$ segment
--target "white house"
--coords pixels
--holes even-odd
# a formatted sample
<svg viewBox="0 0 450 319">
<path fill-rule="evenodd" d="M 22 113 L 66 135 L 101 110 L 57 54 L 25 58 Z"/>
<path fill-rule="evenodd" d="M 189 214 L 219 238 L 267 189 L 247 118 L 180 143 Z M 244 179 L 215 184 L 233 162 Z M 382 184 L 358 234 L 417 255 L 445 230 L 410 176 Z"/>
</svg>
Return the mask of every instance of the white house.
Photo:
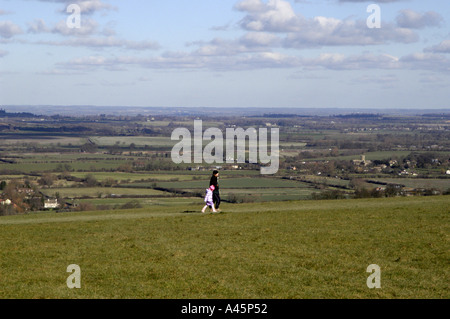
<svg viewBox="0 0 450 319">
<path fill-rule="evenodd" d="M 45 209 L 49 209 L 58 208 L 59 204 L 58 205 L 58 200 L 56 199 L 47 199 L 44 203 L 44 207 Z"/>
<path fill-rule="evenodd" d="M 1 206 L 2 205 L 6 205 L 8 206 L 12 204 L 11 200 L 7 199 L 6 200 L 2 200 L 0 199 Z"/>
</svg>

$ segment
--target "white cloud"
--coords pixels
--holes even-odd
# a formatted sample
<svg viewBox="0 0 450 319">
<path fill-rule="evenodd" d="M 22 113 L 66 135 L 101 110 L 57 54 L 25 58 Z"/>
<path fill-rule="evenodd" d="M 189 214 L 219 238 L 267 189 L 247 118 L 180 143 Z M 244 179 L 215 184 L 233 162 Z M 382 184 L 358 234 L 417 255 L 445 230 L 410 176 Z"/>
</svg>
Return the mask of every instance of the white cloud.
<svg viewBox="0 0 450 319">
<path fill-rule="evenodd" d="M 367 27 L 366 21 L 343 20 L 330 17 L 317 16 L 312 18 L 306 18 L 301 15 L 294 12 L 289 2 L 282 0 L 271 0 L 265 4 L 259 0 L 244 0 L 235 6 L 241 11 L 247 12 L 247 14 L 239 23 L 243 29 L 255 32 L 276 33 L 285 35 L 284 43 L 284 47 L 301 49 L 311 47 L 334 46 L 377 45 L 393 42 L 400 43 L 410 43 L 418 41 L 419 37 L 414 31 L 406 28 L 399 28 L 395 24 L 387 22 L 383 24 L 383 28 L 377 29 L 371 29 Z"/>
<path fill-rule="evenodd" d="M 267 51 L 269 47 L 279 41 L 276 37 L 270 34 L 258 33 L 249 33 L 236 40 L 231 40 L 216 38 L 208 42 L 199 41 L 199 42 L 190 43 L 189 45 L 196 45 L 200 47 L 192 53 L 195 55 L 202 56 L 232 56 L 245 53 Z"/>
<path fill-rule="evenodd" d="M 300 32 L 288 33 L 284 44 L 286 47 L 297 48 L 331 46 L 380 45 L 392 42 L 405 43 L 409 43 L 416 42 L 419 38 L 417 34 L 411 30 L 402 28 L 396 28 L 393 24 L 385 23 L 381 29 L 368 29 L 365 21 L 340 20 L 332 18 L 320 17 L 316 17 L 307 20 Z"/>
<path fill-rule="evenodd" d="M 57 3 L 64 4 L 64 7 L 60 10 L 62 13 L 66 13 L 67 7 L 71 4 L 76 4 L 81 8 L 81 13 L 88 14 L 92 14 L 98 11 L 105 11 L 114 10 L 115 8 L 109 4 L 106 3 L 101 0 L 27 0 L 30 1 L 37 1 L 44 2 Z"/>
<path fill-rule="evenodd" d="M 441 53 L 450 53 L 450 40 L 445 40 L 440 43 L 440 44 L 427 48 L 425 48 L 424 52 Z"/>
<path fill-rule="evenodd" d="M 277 36 L 273 34 L 269 33 L 259 32 L 249 32 L 239 39 L 240 43 L 244 44 L 248 47 L 270 47 L 279 46 L 281 42 L 281 39 Z"/>
<path fill-rule="evenodd" d="M 87 13 L 89 14 L 97 11 L 106 10 L 111 10 L 114 8 L 110 5 L 105 3 L 100 0 L 91 0 L 87 1 L 76 1 L 75 3 L 79 5 L 82 13 Z M 73 0 L 69 0 L 68 3 L 73 3 Z"/>
<path fill-rule="evenodd" d="M 235 4 L 234 8 L 237 10 L 241 11 L 245 11 L 254 13 L 261 12 L 265 10 L 265 5 L 262 1 L 258 0 L 244 0 L 240 2 L 236 4 Z"/>
<path fill-rule="evenodd" d="M 420 13 L 412 10 L 402 10 L 396 19 L 398 26 L 404 28 L 419 29 L 427 27 L 431 27 L 440 26 L 443 19 L 441 15 L 433 11 L 429 11 L 424 13 Z"/>
<path fill-rule="evenodd" d="M 33 22 L 29 23 L 28 24 L 28 32 L 31 33 L 39 33 L 48 32 L 52 31 L 48 28 L 44 20 L 42 19 L 35 19 Z"/>
<path fill-rule="evenodd" d="M 400 67 L 399 62 L 399 58 L 385 54 L 376 55 L 372 54 L 365 54 L 346 56 L 342 54 L 330 53 L 324 53 L 315 58 L 303 59 L 303 67 L 306 69 L 313 69 L 322 68 L 334 70 L 350 70 L 373 69 L 397 69 Z"/>
<path fill-rule="evenodd" d="M 271 52 L 259 52 L 251 54 L 219 55 L 205 55 L 195 51 L 190 53 L 178 52 L 167 52 L 159 56 L 148 57 L 125 56 L 108 58 L 103 56 L 90 56 L 71 60 L 57 65 L 59 69 L 94 71 L 101 69 L 112 70 L 123 70 L 129 67 L 134 67 L 154 69 L 198 70 L 232 71 L 249 70 L 264 68 L 287 68 L 300 66 L 300 59 L 292 56 Z"/>
<path fill-rule="evenodd" d="M 115 36 L 116 33 L 114 29 L 116 23 L 112 21 L 108 22 L 105 26 L 101 27 L 96 20 L 88 16 L 81 15 L 81 23 L 79 28 L 70 28 L 67 24 L 67 20 L 61 20 L 53 26 L 48 26 L 46 22 L 42 19 L 36 19 L 32 22 L 28 24 L 28 33 L 38 34 L 45 33 L 51 33 L 60 35 L 71 38 L 68 40 L 38 40 L 33 42 L 34 44 L 43 45 L 63 46 L 72 47 L 84 47 L 93 49 L 112 48 L 120 48 L 128 50 L 156 50 L 161 47 L 156 41 L 134 41 L 117 38 Z M 82 9 L 91 12 L 104 8 L 108 10 L 111 6 L 103 3 L 102 1 L 83 1 L 61 0 L 37 0 L 39 1 L 61 3 L 67 4 L 74 3 L 79 4 Z"/>
<path fill-rule="evenodd" d="M 331 53 L 324 53 L 315 58 L 308 58 L 302 59 L 302 65 L 304 69 L 309 70 L 321 69 L 322 68 L 332 70 L 364 70 L 373 69 L 396 70 L 424 70 L 439 73 L 446 73 L 450 72 L 450 59 L 444 55 L 429 53 L 414 53 L 399 57 L 394 56 L 387 54 L 379 54 L 377 55 L 369 53 L 347 56 L 343 54 Z"/>
<path fill-rule="evenodd" d="M 76 38 L 65 41 L 39 41 L 35 42 L 36 44 L 49 45 L 60 46 L 83 47 L 87 47 L 97 49 L 112 47 L 128 49 L 133 50 L 156 50 L 160 48 L 159 44 L 157 42 L 149 41 L 133 41 L 116 38 L 111 36 L 112 37 L 98 38 Z"/>
<path fill-rule="evenodd" d="M 52 28 L 51 32 L 59 34 L 66 36 L 81 36 L 92 35 L 98 31 L 98 23 L 94 20 L 90 18 L 84 18 L 81 23 L 80 28 L 69 28 L 66 20 L 61 20 Z"/>
<path fill-rule="evenodd" d="M 235 41 L 222 39 L 220 38 L 216 38 L 208 42 L 201 42 L 193 43 L 199 45 L 199 48 L 193 53 L 199 56 L 230 56 L 242 53 L 247 51 L 245 46 L 239 44 Z"/>
<path fill-rule="evenodd" d="M 130 67 L 157 69 L 196 70 L 233 71 L 261 69 L 292 68 L 300 70 L 321 70 L 321 69 L 338 71 L 369 70 L 373 69 L 382 70 L 425 70 L 430 72 L 443 73 L 450 73 L 450 59 L 442 55 L 427 53 L 416 53 L 399 57 L 388 54 L 379 54 L 365 53 L 353 55 L 348 55 L 337 53 L 323 53 L 316 57 L 302 57 L 268 51 L 233 53 L 229 55 L 215 52 L 210 54 L 205 54 L 200 49 L 192 52 L 167 52 L 159 56 L 147 57 L 125 56 L 108 58 L 103 56 L 92 56 L 75 59 L 68 62 L 58 64 L 58 68 L 74 70 L 95 71 L 99 69 L 114 70 L 124 70 Z"/>
<path fill-rule="evenodd" d="M 23 30 L 17 25 L 10 21 L 0 21 L 0 37 L 7 38 L 7 39 L 11 38 L 16 35 L 22 34 L 23 32 Z"/>
<path fill-rule="evenodd" d="M 425 70 L 437 72 L 443 72 L 445 73 L 450 72 L 450 59 L 446 56 L 441 54 L 431 53 L 415 53 L 404 56 L 399 61 L 406 67 L 410 69 Z"/>
<path fill-rule="evenodd" d="M 241 27 L 247 30 L 252 31 L 284 32 L 300 31 L 302 22 L 302 18 L 296 15 L 292 7 L 289 2 L 281 0 L 269 0 L 267 4 L 259 0 L 245 0 L 234 6 L 239 10 L 249 13 L 240 22 Z"/>
</svg>

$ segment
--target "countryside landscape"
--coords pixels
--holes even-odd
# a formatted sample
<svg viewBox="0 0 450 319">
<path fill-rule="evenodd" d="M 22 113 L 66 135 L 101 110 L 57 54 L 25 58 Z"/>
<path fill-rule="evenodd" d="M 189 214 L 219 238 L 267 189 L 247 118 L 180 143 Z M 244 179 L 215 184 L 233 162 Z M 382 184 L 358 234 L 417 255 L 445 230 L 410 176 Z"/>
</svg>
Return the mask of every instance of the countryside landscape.
<svg viewBox="0 0 450 319">
<path fill-rule="evenodd" d="M 448 223 L 450 184 L 450 115 L 447 111 L 410 114 L 352 112 L 316 115 L 297 112 L 230 114 L 223 115 L 190 109 L 177 114 L 149 108 L 140 113 L 114 114 L 104 110 L 88 115 L 41 114 L 0 110 L 0 160 L 1 298 L 384 298 L 448 298 Z M 261 175 L 259 164 L 246 161 L 240 163 L 174 163 L 170 154 L 177 141 L 170 138 L 174 129 L 182 127 L 193 131 L 194 121 L 202 119 L 203 128 L 279 128 L 279 170 L 273 175 Z M 212 170 L 220 171 L 221 212 L 217 213 L 200 213 Z M 67 289 L 65 267 L 71 264 L 81 265 L 83 282 L 82 289 Z M 381 289 L 368 289 L 366 268 L 371 264 L 378 264 L 383 272 Z"/>
</svg>

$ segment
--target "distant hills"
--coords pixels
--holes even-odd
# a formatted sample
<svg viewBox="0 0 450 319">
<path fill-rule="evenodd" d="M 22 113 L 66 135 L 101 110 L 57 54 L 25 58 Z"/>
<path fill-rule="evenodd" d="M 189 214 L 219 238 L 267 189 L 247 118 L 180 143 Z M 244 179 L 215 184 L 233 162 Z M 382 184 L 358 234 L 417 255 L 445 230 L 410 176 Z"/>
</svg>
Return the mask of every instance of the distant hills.
<svg viewBox="0 0 450 319">
<path fill-rule="evenodd" d="M 378 109 L 356 108 L 276 108 L 234 107 L 225 108 L 213 107 L 147 107 L 125 106 L 91 106 L 89 105 L 81 106 L 37 105 L 30 106 L 24 105 L 19 105 L 9 106 L 5 105 L 0 107 L 0 117 L 9 116 L 31 116 L 35 114 L 51 116 L 52 115 L 69 115 L 73 116 L 88 115 L 113 115 L 134 116 L 139 115 L 148 116 L 152 115 L 209 116 L 262 116 L 271 117 L 275 114 L 280 117 L 293 116 L 324 116 L 365 114 L 388 115 L 420 115 L 433 114 L 437 115 L 450 114 L 450 108 L 436 109 L 407 109 L 403 108 L 395 109 Z"/>
</svg>

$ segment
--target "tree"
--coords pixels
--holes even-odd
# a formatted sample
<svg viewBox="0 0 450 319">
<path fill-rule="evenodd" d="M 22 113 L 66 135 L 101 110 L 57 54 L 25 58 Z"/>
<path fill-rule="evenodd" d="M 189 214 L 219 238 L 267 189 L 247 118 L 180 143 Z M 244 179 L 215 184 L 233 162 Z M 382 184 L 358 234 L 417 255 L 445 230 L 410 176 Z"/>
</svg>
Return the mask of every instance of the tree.
<svg viewBox="0 0 450 319">
<path fill-rule="evenodd" d="M 112 179 L 114 178 L 109 177 L 107 178 L 102 182 L 102 186 L 105 187 L 111 187 L 118 182 L 117 181 L 117 180 Z"/>
<path fill-rule="evenodd" d="M 20 193 L 16 190 L 19 188 L 19 184 L 15 181 L 10 181 L 7 185 L 4 190 L 4 194 L 7 199 L 11 200 L 12 204 L 10 208 L 8 208 L 9 213 L 7 214 L 18 213 L 22 213 L 28 209 L 29 209 L 28 205 L 24 202 L 25 195 L 24 193 Z"/>
<path fill-rule="evenodd" d="M 392 184 L 388 184 L 385 189 L 385 196 L 388 197 L 393 197 L 397 196 L 399 192 L 398 191 L 398 187 L 396 185 Z"/>
<path fill-rule="evenodd" d="M 98 183 L 96 179 L 92 174 L 88 174 L 85 179 L 84 181 L 85 185 L 89 187 L 93 187 L 97 185 L 97 183 Z"/>
<path fill-rule="evenodd" d="M 123 163 L 125 164 L 121 164 L 117 169 L 118 171 L 125 172 L 132 172 L 133 170 L 132 165 L 128 163 Z"/>
<path fill-rule="evenodd" d="M 330 155 L 334 157 L 338 156 L 339 154 L 339 149 L 337 147 L 333 147 L 330 152 Z"/>
<path fill-rule="evenodd" d="M 47 186 L 48 187 L 52 186 L 55 180 L 56 179 L 54 175 L 46 173 L 47 174 L 43 174 L 39 180 L 38 178 L 38 181 L 39 185 L 43 186 Z"/>
</svg>

